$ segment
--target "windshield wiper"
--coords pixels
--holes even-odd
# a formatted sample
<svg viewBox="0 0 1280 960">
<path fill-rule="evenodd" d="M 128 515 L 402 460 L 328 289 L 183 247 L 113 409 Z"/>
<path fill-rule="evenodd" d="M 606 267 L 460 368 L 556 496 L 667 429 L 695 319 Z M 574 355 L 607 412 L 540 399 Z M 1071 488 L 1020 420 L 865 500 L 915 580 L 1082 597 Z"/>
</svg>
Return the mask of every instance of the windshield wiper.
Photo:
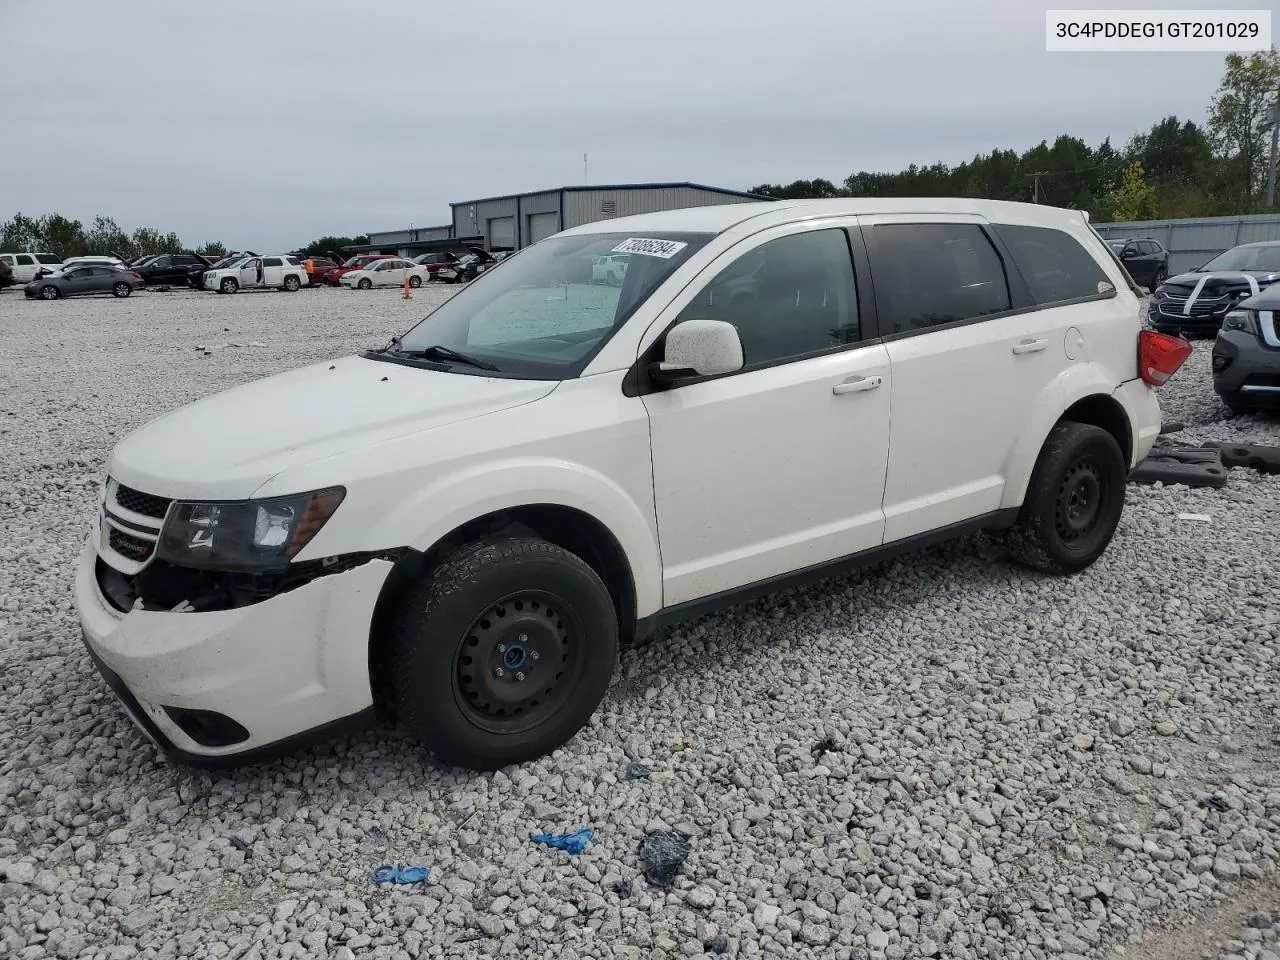
<svg viewBox="0 0 1280 960">
<path fill-rule="evenodd" d="M 499 367 L 489 362 L 474 358 L 441 345 L 434 345 L 423 348 L 406 350 L 397 348 L 393 346 L 389 352 L 404 356 L 443 359 L 491 371 L 499 371 Z"/>
</svg>

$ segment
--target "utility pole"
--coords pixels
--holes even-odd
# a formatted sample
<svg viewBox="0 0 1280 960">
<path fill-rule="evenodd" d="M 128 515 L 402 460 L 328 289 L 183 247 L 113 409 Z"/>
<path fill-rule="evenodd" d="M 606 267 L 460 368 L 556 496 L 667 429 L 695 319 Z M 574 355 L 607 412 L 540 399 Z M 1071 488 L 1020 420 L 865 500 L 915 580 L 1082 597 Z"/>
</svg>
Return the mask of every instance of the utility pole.
<svg viewBox="0 0 1280 960">
<path fill-rule="evenodd" d="M 1265 208 L 1269 210 L 1273 207 L 1275 194 L 1277 170 L 1277 150 L 1280 139 L 1280 91 L 1278 91 L 1276 105 L 1272 107 L 1271 113 L 1272 127 L 1270 152 L 1265 200 Z"/>
<path fill-rule="evenodd" d="M 1043 171 L 1026 174 L 1033 179 L 1033 203 L 1039 204 L 1040 200 L 1040 181 L 1041 177 L 1048 175 L 1049 171 Z"/>
</svg>

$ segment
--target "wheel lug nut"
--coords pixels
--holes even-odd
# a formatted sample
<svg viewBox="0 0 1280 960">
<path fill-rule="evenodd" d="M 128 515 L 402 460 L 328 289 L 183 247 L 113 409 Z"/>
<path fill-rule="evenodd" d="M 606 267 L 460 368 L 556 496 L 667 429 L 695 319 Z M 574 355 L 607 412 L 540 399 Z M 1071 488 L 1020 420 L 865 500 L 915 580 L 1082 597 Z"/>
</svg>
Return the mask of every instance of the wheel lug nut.
<svg viewBox="0 0 1280 960">
<path fill-rule="evenodd" d="M 536 660 L 540 659 L 540 653 L 536 650 L 531 650 L 530 655 L 531 659 Z"/>
<path fill-rule="evenodd" d="M 517 681 L 525 681 L 525 674 L 522 672 L 517 672 L 515 676 Z"/>
<path fill-rule="evenodd" d="M 504 653 L 507 649 L 505 644 L 498 643 L 496 647 L 497 653 Z"/>
<path fill-rule="evenodd" d="M 525 634 L 519 634 L 519 640 L 522 644 L 528 642 L 528 636 Z"/>
<path fill-rule="evenodd" d="M 504 672 L 503 668 L 499 667 L 494 669 L 494 676 L 499 678 L 504 676 Z"/>
</svg>

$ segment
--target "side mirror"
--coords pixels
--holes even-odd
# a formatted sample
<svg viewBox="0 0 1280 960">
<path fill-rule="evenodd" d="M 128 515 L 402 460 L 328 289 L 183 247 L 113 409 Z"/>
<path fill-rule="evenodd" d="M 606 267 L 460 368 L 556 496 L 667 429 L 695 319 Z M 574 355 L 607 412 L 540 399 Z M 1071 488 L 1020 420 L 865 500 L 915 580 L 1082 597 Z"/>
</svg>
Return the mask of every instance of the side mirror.
<svg viewBox="0 0 1280 960">
<path fill-rule="evenodd" d="M 661 382 L 670 382 L 683 376 L 719 376 L 740 370 L 744 364 L 743 348 L 737 328 L 725 321 L 694 319 L 675 325 L 667 334 L 664 343 L 664 357 L 662 361 L 650 365 L 650 375 Z"/>
</svg>

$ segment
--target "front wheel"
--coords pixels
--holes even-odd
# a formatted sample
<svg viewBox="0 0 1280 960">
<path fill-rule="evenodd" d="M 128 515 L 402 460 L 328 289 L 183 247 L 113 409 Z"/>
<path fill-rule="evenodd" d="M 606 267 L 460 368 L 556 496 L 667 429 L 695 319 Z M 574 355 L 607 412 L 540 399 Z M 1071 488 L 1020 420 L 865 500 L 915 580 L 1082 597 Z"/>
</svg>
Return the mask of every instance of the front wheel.
<svg viewBox="0 0 1280 960">
<path fill-rule="evenodd" d="M 357 285 L 360 290 L 369 290 L 372 286 L 372 281 L 367 277 L 359 280 Z"/>
<path fill-rule="evenodd" d="M 390 691 L 399 720 L 445 763 L 486 771 L 545 755 L 568 741 L 587 721 L 603 697 L 618 656 L 618 620 L 607 588 L 582 559 L 548 542 L 530 537 L 480 541 L 459 549 L 404 595 L 390 625 Z"/>
<path fill-rule="evenodd" d="M 45 285 L 40 290 L 40 297 L 47 300 L 55 300 L 59 298 L 61 294 L 57 287 L 50 285 Z"/>
<path fill-rule="evenodd" d="M 1167 271 L 1164 267 L 1160 267 L 1156 271 L 1153 277 L 1151 288 L 1153 293 L 1167 278 Z"/>
<path fill-rule="evenodd" d="M 238 281 L 233 278 L 224 278 L 219 285 L 219 289 L 221 293 L 228 294 L 236 293 L 239 287 Z"/>
<path fill-rule="evenodd" d="M 421 277 L 415 275 L 409 278 L 409 286 L 413 288 L 420 288 L 422 283 Z"/>
<path fill-rule="evenodd" d="M 1101 556 L 1113 537 L 1124 506 L 1127 467 L 1119 445 L 1110 433 L 1096 426 L 1064 421 L 1052 429 L 1037 460 L 1018 519 L 1006 536 L 1006 545 L 1015 559 L 1034 569 L 1060 574 L 1072 574 L 1087 568 Z"/>
</svg>

